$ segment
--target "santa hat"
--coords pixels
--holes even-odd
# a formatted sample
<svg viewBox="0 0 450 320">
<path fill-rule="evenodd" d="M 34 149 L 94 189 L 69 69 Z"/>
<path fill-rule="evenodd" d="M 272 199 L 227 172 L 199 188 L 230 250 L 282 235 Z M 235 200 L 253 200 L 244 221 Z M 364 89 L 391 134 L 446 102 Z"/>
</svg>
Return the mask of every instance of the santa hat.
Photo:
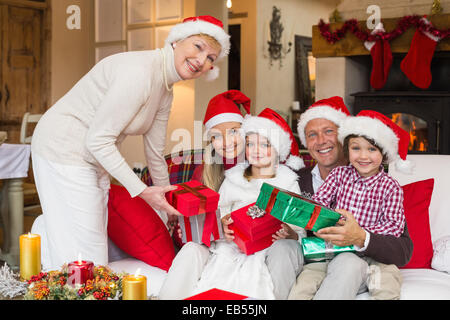
<svg viewBox="0 0 450 320">
<path fill-rule="evenodd" d="M 302 144 L 306 147 L 305 128 L 308 122 L 314 119 L 321 118 L 326 119 L 333 122 L 339 127 L 342 123 L 350 114 L 342 98 L 338 96 L 334 96 L 329 98 L 320 100 L 312 104 L 305 112 L 301 114 L 300 119 L 297 126 L 299 137 Z"/>
<path fill-rule="evenodd" d="M 184 39 L 190 36 L 201 34 L 206 34 L 216 39 L 221 46 L 221 51 L 219 55 L 218 60 L 228 55 L 230 50 L 230 37 L 223 28 L 223 24 L 220 20 L 208 15 L 185 18 L 182 23 L 177 24 L 173 27 L 171 29 L 168 36 L 165 41 L 166 44 L 170 44 L 177 41 Z M 207 72 L 206 77 L 207 80 L 213 80 L 219 76 L 219 68 L 215 65 L 211 70 Z"/>
<path fill-rule="evenodd" d="M 242 123 L 244 119 L 240 110 L 237 104 L 242 104 L 243 107 L 248 114 L 250 113 L 250 109 L 251 101 L 248 97 L 238 90 L 229 90 L 225 92 L 220 94 L 219 94 L 212 98 L 208 104 L 203 123 L 205 126 L 206 130 L 210 130 L 213 127 L 219 124 L 226 122 L 238 122 Z"/>
<path fill-rule="evenodd" d="M 287 122 L 277 113 L 270 108 L 266 108 L 257 116 L 246 116 L 242 125 L 242 129 L 246 134 L 251 133 L 256 133 L 265 137 L 269 140 L 272 146 L 276 149 L 279 156 L 280 162 L 284 162 L 289 167 L 295 170 L 297 170 L 304 167 L 304 163 L 299 153 L 299 147 Z"/>
<path fill-rule="evenodd" d="M 347 136 L 352 134 L 369 138 L 374 140 L 375 144 L 383 150 L 383 154 L 387 156 L 388 163 L 394 162 L 397 170 L 404 173 L 411 173 L 414 165 L 411 161 L 406 160 L 410 138 L 409 133 L 397 125 L 389 118 L 378 112 L 370 110 L 363 110 L 354 117 L 348 117 L 340 127 L 338 131 L 338 140 L 342 143 Z"/>
</svg>

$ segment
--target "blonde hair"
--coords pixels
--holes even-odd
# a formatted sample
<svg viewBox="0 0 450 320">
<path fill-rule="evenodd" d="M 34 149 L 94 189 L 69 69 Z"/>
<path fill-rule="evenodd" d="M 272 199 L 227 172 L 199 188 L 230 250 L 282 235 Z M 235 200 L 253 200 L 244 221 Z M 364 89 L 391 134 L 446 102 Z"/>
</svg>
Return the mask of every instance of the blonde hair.
<svg viewBox="0 0 450 320">
<path fill-rule="evenodd" d="M 222 47 L 221 45 L 217 40 L 217 39 L 209 35 L 204 33 L 199 33 L 201 34 L 197 34 L 197 36 L 202 37 L 209 45 L 215 49 L 219 50 L 219 53 L 222 49 Z"/>
<path fill-rule="evenodd" d="M 212 189 L 217 192 L 219 189 L 224 179 L 224 165 L 214 160 L 215 152 L 211 142 L 205 148 L 204 157 L 202 179 L 202 183 L 206 186 Z"/>
</svg>

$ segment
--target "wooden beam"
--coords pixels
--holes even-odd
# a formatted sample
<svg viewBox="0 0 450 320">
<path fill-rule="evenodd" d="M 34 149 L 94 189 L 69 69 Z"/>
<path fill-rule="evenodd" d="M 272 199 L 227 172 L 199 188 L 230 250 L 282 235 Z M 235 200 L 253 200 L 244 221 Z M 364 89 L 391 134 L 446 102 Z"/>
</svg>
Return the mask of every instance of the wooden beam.
<svg viewBox="0 0 450 320">
<path fill-rule="evenodd" d="M 313 56 L 317 58 L 322 57 L 331 57 L 365 55 L 369 55 L 370 53 L 364 46 L 363 42 L 350 32 L 347 32 L 344 38 L 334 44 L 329 43 L 320 33 L 318 25 L 314 25 L 312 31 L 312 50 Z M 408 53 L 411 42 L 416 28 L 410 28 L 400 36 L 390 42 L 391 49 L 393 53 Z M 439 29 L 445 29 L 450 28 L 450 14 L 441 14 L 428 17 L 428 19 L 432 22 L 433 26 Z M 383 24 L 386 31 L 389 32 L 395 29 L 400 18 L 393 18 L 391 19 L 382 19 Z M 448 37 L 447 39 L 440 41 L 436 47 L 436 51 L 450 51 L 450 40 Z M 341 23 L 334 23 L 330 25 L 330 31 L 334 31 L 342 27 L 344 23 L 340 22 Z M 366 21 L 359 21 L 358 23 L 361 29 L 366 30 Z"/>
<path fill-rule="evenodd" d="M 41 2 L 26 0 L 0 0 L 0 5 L 4 4 L 5 5 L 6 5 L 31 8 L 37 9 L 41 9 L 43 10 L 47 8 L 48 6 L 47 2 Z"/>
</svg>

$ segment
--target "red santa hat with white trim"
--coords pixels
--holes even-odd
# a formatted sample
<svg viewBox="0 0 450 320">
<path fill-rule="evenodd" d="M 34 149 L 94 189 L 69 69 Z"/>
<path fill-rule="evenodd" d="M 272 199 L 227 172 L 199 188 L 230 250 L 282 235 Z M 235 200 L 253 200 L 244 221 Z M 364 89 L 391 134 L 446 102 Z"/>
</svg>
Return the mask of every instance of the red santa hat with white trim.
<svg viewBox="0 0 450 320">
<path fill-rule="evenodd" d="M 346 118 L 338 131 L 338 140 L 342 143 L 347 136 L 352 134 L 369 138 L 374 140 L 375 144 L 383 150 L 383 154 L 387 156 L 388 163 L 394 162 L 397 170 L 404 173 L 411 173 L 414 166 L 414 163 L 406 159 L 410 138 L 409 133 L 397 125 L 389 118 L 378 112 L 370 110 L 363 110 L 355 116 Z"/>
<path fill-rule="evenodd" d="M 286 120 L 273 110 L 269 108 L 265 108 L 258 116 L 246 116 L 242 125 L 242 128 L 245 134 L 256 133 L 265 137 L 269 140 L 272 146 L 277 150 L 280 161 L 289 167 L 295 170 L 299 170 L 305 166 L 299 152 L 299 148 L 291 129 Z"/>
<path fill-rule="evenodd" d="M 298 132 L 301 143 L 306 147 L 305 128 L 308 122 L 314 119 L 321 118 L 326 119 L 333 122 L 339 127 L 342 123 L 350 114 L 350 113 L 342 98 L 338 96 L 334 96 L 329 98 L 320 100 L 312 104 L 306 111 L 301 114 L 300 119 L 297 125 Z"/>
<path fill-rule="evenodd" d="M 206 34 L 216 39 L 221 46 L 221 49 L 217 61 L 229 55 L 230 47 L 230 37 L 224 30 L 222 21 L 210 15 L 203 15 L 201 16 L 185 18 L 182 23 L 179 23 L 172 27 L 165 41 L 166 44 L 171 44 L 175 42 L 186 38 L 190 36 L 202 34 Z M 217 66 L 213 66 L 211 70 L 205 75 L 206 80 L 212 81 L 217 78 L 220 70 Z"/>
<path fill-rule="evenodd" d="M 229 90 L 225 92 L 220 94 L 219 94 L 212 98 L 208 104 L 203 123 L 207 131 L 213 127 L 219 124 L 226 122 L 236 122 L 243 123 L 244 118 L 240 110 L 238 105 L 241 104 L 247 113 L 250 114 L 251 101 L 248 97 L 238 90 Z"/>
</svg>

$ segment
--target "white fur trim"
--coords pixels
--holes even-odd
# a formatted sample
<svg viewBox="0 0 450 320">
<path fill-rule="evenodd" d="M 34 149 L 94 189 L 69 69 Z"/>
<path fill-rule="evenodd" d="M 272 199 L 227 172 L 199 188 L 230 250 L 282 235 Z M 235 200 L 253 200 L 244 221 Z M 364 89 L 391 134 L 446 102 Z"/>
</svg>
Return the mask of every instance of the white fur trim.
<svg viewBox="0 0 450 320">
<path fill-rule="evenodd" d="M 246 116 L 242 125 L 242 129 L 244 132 L 246 134 L 251 132 L 259 134 L 267 138 L 277 151 L 278 152 L 280 161 L 285 161 L 290 153 L 292 142 L 289 133 L 286 132 L 274 122 L 266 118 L 255 116 Z"/>
<path fill-rule="evenodd" d="M 173 27 L 171 29 L 168 36 L 165 41 L 166 44 L 170 44 L 179 40 L 184 39 L 188 37 L 193 35 L 197 35 L 201 33 L 207 34 L 213 37 L 220 43 L 221 47 L 221 51 L 219 55 L 219 59 L 223 58 L 229 54 L 230 46 L 230 37 L 224 30 L 224 29 L 212 23 L 200 20 L 196 20 L 177 24 Z"/>
<path fill-rule="evenodd" d="M 338 131 L 338 138 L 341 143 L 342 144 L 346 136 L 353 134 L 358 135 L 362 135 L 372 139 L 376 142 L 376 144 L 382 148 L 388 159 L 388 162 L 392 162 L 399 158 L 398 153 L 398 143 L 399 139 L 391 129 L 380 121 L 366 116 L 358 116 L 356 117 L 348 117 L 341 126 Z"/>
<path fill-rule="evenodd" d="M 242 115 L 237 113 L 221 113 L 209 119 L 205 124 L 205 128 L 208 130 L 217 125 L 226 122 L 238 122 L 242 123 L 244 119 Z"/>
<path fill-rule="evenodd" d="M 306 139 L 304 130 L 308 122 L 314 119 L 323 118 L 333 122 L 339 127 L 342 123 L 348 116 L 347 114 L 341 111 L 335 109 L 327 105 L 320 106 L 320 105 L 311 108 L 302 113 L 299 121 L 297 127 L 300 140 L 306 148 Z"/>
<path fill-rule="evenodd" d="M 410 160 L 403 160 L 399 157 L 396 161 L 395 163 L 395 167 L 397 171 L 407 174 L 412 174 L 415 166 L 415 163 Z"/>
<path fill-rule="evenodd" d="M 208 81 L 212 81 L 218 78 L 220 72 L 220 68 L 216 66 L 214 66 L 212 70 L 207 71 L 204 77 L 205 80 Z"/>
<path fill-rule="evenodd" d="M 249 166 L 248 162 L 244 163 L 240 163 L 229 169 L 225 173 L 225 178 L 230 182 L 236 186 L 235 191 L 239 193 L 235 195 L 239 198 L 245 197 L 245 194 L 242 194 L 242 188 L 248 188 L 253 187 L 262 183 L 260 179 L 253 179 L 249 181 L 243 175 L 245 169 Z M 285 165 L 279 164 L 276 170 L 276 177 L 268 179 L 262 179 L 266 182 L 284 189 L 289 189 L 298 179 L 298 175 L 292 169 Z"/>
<path fill-rule="evenodd" d="M 438 42 L 442 39 L 438 36 L 436 36 L 432 34 L 429 32 L 423 32 L 424 36 L 425 35 L 432 40 L 436 42 Z M 432 23 L 427 19 L 423 17 L 423 18 L 420 19 L 425 22 L 425 23 L 429 25 L 430 24 Z"/>
<path fill-rule="evenodd" d="M 384 26 L 383 26 L 382 22 L 379 22 L 372 32 L 370 33 L 373 34 L 380 32 L 385 32 Z M 377 41 L 366 41 L 365 40 L 364 45 L 368 51 L 372 51 L 371 50 Z"/>
<path fill-rule="evenodd" d="M 294 170 L 298 170 L 304 167 L 305 167 L 304 163 L 302 158 L 298 156 L 290 155 L 287 160 L 286 159 L 285 165 L 293 169 Z"/>
</svg>

